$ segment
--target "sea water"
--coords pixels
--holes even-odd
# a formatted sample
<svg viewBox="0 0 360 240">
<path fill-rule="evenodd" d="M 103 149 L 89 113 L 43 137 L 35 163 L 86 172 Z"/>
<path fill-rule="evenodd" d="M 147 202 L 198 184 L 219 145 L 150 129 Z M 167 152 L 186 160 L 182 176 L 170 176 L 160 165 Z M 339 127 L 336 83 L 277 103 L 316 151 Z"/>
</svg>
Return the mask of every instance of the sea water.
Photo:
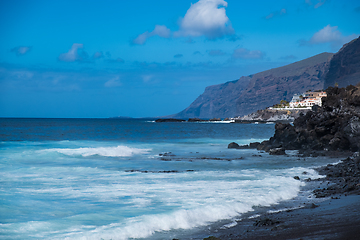
<svg viewBox="0 0 360 240">
<path fill-rule="evenodd" d="M 190 123 L 158 123 L 144 119 L 9 119 L 2 118 L 0 123 L 0 239 L 132 239 L 136 238 L 157 239 L 171 239 L 200 230 L 216 222 L 228 221 L 226 227 L 243 214 L 253 211 L 255 207 L 275 205 L 297 197 L 305 182 L 296 180 L 292 177 L 311 178 L 320 177 L 312 168 L 329 162 L 324 158 L 315 158 L 311 161 L 304 161 L 289 151 L 287 156 L 272 156 L 256 150 L 242 150 L 228 149 L 227 145 L 234 141 L 240 144 L 246 144 L 267 139 L 274 134 L 274 124 Z"/>
</svg>

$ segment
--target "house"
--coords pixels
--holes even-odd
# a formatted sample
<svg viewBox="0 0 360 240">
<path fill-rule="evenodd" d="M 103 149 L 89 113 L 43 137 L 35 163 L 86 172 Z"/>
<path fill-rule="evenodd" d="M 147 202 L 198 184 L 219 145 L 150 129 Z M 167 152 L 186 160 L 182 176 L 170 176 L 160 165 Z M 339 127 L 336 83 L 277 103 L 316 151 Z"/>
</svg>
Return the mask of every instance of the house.
<svg viewBox="0 0 360 240">
<path fill-rule="evenodd" d="M 322 97 L 326 97 L 327 96 L 326 92 L 322 91 L 318 91 L 320 92 L 307 92 L 302 95 L 296 94 L 293 97 L 290 103 L 289 104 L 290 108 L 296 108 L 300 107 L 302 108 L 307 107 L 305 108 L 310 108 L 315 105 L 322 106 Z"/>
</svg>

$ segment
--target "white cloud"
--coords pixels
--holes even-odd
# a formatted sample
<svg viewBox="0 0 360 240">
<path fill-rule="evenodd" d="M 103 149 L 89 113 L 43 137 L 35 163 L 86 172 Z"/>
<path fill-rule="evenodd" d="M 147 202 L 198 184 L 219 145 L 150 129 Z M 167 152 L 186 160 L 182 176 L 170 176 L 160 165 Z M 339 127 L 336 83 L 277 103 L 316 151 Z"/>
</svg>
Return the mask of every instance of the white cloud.
<svg viewBox="0 0 360 240">
<path fill-rule="evenodd" d="M 17 56 L 22 56 L 29 52 L 32 48 L 33 47 L 27 46 L 20 46 L 13 48 L 9 51 L 16 53 Z"/>
<path fill-rule="evenodd" d="M 145 44 L 146 40 L 151 37 L 155 36 L 159 36 L 165 38 L 169 38 L 171 34 L 171 31 L 166 26 L 162 25 L 156 25 L 154 30 L 151 32 L 149 32 L 147 31 L 137 36 L 132 42 L 134 44 L 141 45 Z"/>
<path fill-rule="evenodd" d="M 315 33 L 308 41 L 304 40 L 300 40 L 300 45 L 310 45 L 321 44 L 330 43 L 333 47 L 337 46 L 341 46 L 341 45 L 346 43 L 357 37 L 357 35 L 353 34 L 348 36 L 344 36 L 338 29 L 338 26 L 334 26 L 328 25 L 322 29 Z"/>
<path fill-rule="evenodd" d="M 205 36 L 210 39 L 220 38 L 227 35 L 233 35 L 234 31 L 230 24 L 229 19 L 226 14 L 225 8 L 228 5 L 226 1 L 222 0 L 201 0 L 196 3 L 191 5 L 191 6 L 186 13 L 183 19 L 180 20 L 180 30 L 174 33 L 175 36 L 192 36 L 196 37 L 201 36 Z"/>
<path fill-rule="evenodd" d="M 121 81 L 120 83 L 120 77 L 118 76 L 116 76 L 107 81 L 104 85 L 106 87 L 118 87 L 122 85 Z"/>
<path fill-rule="evenodd" d="M 200 0 L 194 4 L 191 4 L 184 17 L 179 20 L 179 29 L 180 30 L 173 32 L 173 37 L 190 37 L 188 40 L 191 44 L 193 41 L 191 37 L 195 37 L 204 36 L 209 39 L 214 39 L 221 38 L 228 35 L 230 41 L 235 41 L 241 38 L 235 35 L 234 29 L 231 26 L 229 19 L 226 14 L 225 8 L 228 5 L 226 1 L 222 0 Z M 159 36 L 165 38 L 171 37 L 172 33 L 170 29 L 163 25 L 156 25 L 154 30 L 151 32 L 147 31 L 139 35 L 135 39 L 131 40 L 133 44 L 142 45 L 146 43 L 147 39 L 154 36 Z"/>
<path fill-rule="evenodd" d="M 74 43 L 71 48 L 67 53 L 62 53 L 58 58 L 60 61 L 69 62 L 79 61 L 84 60 L 87 56 L 86 52 L 80 50 L 83 48 L 83 44 L 75 43 Z"/>
<path fill-rule="evenodd" d="M 251 50 L 253 51 L 243 48 L 237 48 L 239 49 L 235 49 L 232 56 L 233 59 L 262 59 L 265 57 L 265 53 L 259 50 Z"/>
</svg>

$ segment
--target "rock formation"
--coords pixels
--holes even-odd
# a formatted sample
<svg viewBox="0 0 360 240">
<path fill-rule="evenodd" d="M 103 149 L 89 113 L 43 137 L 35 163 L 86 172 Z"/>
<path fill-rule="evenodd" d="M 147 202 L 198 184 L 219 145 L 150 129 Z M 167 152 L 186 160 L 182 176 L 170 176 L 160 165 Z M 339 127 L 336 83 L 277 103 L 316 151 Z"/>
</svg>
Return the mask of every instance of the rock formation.
<svg viewBox="0 0 360 240">
<path fill-rule="evenodd" d="M 346 151 L 350 151 L 355 152 L 360 150 L 360 85 L 356 86 L 349 85 L 347 88 L 329 87 L 327 90 L 327 97 L 323 99 L 323 106 L 315 111 L 309 111 L 305 115 L 301 115 L 295 120 L 293 125 L 278 123 L 275 126 L 275 135 L 268 141 L 262 142 L 258 147 L 259 150 L 271 151 L 269 149 L 278 148 L 304 150 Z"/>
</svg>

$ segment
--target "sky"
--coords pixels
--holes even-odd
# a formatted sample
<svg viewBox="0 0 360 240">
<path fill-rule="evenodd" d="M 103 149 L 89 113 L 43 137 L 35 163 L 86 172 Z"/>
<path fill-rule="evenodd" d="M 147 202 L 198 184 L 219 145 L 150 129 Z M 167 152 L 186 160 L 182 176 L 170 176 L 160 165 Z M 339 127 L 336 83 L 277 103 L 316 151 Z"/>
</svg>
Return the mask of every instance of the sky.
<svg viewBox="0 0 360 240">
<path fill-rule="evenodd" d="M 103 118 L 119 116 L 140 117 L 156 117 L 170 115 L 181 111 L 191 104 L 209 86 L 235 80 L 245 76 L 298 61 L 323 52 L 336 52 L 346 43 L 360 35 L 360 0 L 294 0 L 290 1 L 246 0 L 134 0 L 130 1 L 56 0 L 0 0 L 0 117 L 92 118 Z"/>
</svg>

